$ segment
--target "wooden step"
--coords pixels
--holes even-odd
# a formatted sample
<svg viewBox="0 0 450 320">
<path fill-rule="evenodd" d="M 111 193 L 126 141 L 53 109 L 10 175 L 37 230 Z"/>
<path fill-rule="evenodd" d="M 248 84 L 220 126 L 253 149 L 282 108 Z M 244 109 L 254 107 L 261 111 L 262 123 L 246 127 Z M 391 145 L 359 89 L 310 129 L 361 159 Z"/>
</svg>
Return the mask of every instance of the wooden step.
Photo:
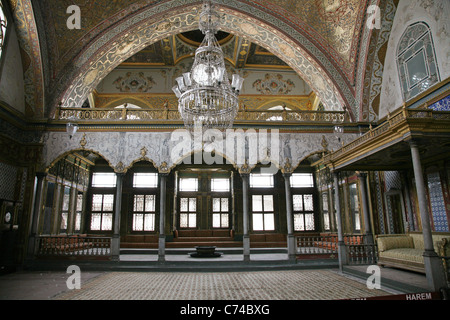
<svg viewBox="0 0 450 320">
<path fill-rule="evenodd" d="M 194 242 L 198 241 L 207 242 L 216 242 L 214 241 L 220 242 L 229 241 L 233 241 L 233 239 L 229 237 L 180 237 L 172 239 L 175 242 Z"/>
<path fill-rule="evenodd" d="M 230 230 L 177 230 L 177 237 L 230 237 Z"/>
<path fill-rule="evenodd" d="M 219 248 L 238 247 L 242 247 L 242 242 L 236 241 L 223 241 L 219 242 L 215 241 L 214 242 L 202 241 L 197 241 L 195 242 L 166 242 L 166 247 L 169 248 L 194 248 L 198 246 L 214 246 Z"/>
</svg>

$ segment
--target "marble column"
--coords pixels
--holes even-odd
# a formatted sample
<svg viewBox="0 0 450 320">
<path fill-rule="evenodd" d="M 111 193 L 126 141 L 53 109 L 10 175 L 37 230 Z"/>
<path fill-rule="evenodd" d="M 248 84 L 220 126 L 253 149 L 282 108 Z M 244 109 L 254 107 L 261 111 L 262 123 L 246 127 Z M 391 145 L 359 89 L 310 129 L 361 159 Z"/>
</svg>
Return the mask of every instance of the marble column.
<svg viewBox="0 0 450 320">
<path fill-rule="evenodd" d="M 166 187 L 167 173 L 159 173 L 160 181 L 160 204 L 159 227 L 159 234 L 158 257 L 158 262 L 165 262 L 165 248 L 166 242 L 165 228 L 166 194 Z"/>
<path fill-rule="evenodd" d="M 45 179 L 47 175 L 46 173 L 36 173 L 36 179 L 37 177 L 34 202 L 34 206 L 33 211 L 31 225 L 30 236 L 28 242 L 28 246 L 27 259 L 33 259 L 36 252 L 36 240 L 41 209 L 43 206 L 43 194 Z"/>
<path fill-rule="evenodd" d="M 342 272 L 342 266 L 348 264 L 347 252 L 343 237 L 343 229 L 342 224 L 341 211 L 339 195 L 339 180 L 338 173 L 334 171 L 333 173 L 335 193 L 335 197 L 334 201 L 335 203 L 336 215 L 338 235 L 338 248 L 339 268 Z"/>
<path fill-rule="evenodd" d="M 113 233 L 111 247 L 112 261 L 120 261 L 120 220 L 121 216 L 122 198 L 123 180 L 125 173 L 116 173 L 116 192 L 115 199 L 113 227 Z"/>
<path fill-rule="evenodd" d="M 250 261 L 250 248 L 249 225 L 249 173 L 241 173 L 242 180 L 242 184 L 243 194 L 242 192 L 243 200 L 243 249 L 244 261 Z"/>
<path fill-rule="evenodd" d="M 423 252 L 426 276 L 430 290 L 437 291 L 443 288 L 447 288 L 447 283 L 442 262 L 434 249 L 430 219 L 426 197 L 426 193 L 420 156 L 418 147 L 416 141 L 410 141 L 410 146 L 412 158 L 416 187 L 417 196 L 419 204 L 420 216 L 422 224 L 422 232 L 424 240 L 424 254 Z"/>
<path fill-rule="evenodd" d="M 374 244 L 374 240 L 371 226 L 371 222 L 369 208 L 368 194 L 367 191 L 368 191 L 367 186 L 367 173 L 363 172 L 358 172 L 357 175 L 360 183 L 361 201 L 363 212 L 365 231 L 366 238 L 365 240 L 367 245 L 372 245 Z"/>
<path fill-rule="evenodd" d="M 293 222 L 292 203 L 292 199 L 290 181 L 291 173 L 283 173 L 283 175 L 285 182 L 286 209 L 287 229 L 287 233 L 288 233 L 287 237 L 288 257 L 289 260 L 296 260 L 295 248 L 295 244 L 294 229 Z"/>
</svg>

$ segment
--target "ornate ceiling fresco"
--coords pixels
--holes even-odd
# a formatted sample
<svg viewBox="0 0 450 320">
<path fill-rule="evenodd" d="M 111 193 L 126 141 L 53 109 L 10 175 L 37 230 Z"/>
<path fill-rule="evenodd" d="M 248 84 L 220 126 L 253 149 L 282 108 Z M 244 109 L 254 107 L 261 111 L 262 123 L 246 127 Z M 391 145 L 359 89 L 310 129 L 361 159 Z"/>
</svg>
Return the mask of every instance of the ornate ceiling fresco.
<svg viewBox="0 0 450 320">
<path fill-rule="evenodd" d="M 181 33 L 168 37 L 154 43 L 127 59 L 102 80 L 92 93 L 89 99 L 89 104 L 85 103 L 84 107 L 107 108 L 112 108 L 125 104 L 129 107 L 136 107 L 158 109 L 166 105 L 171 109 L 177 109 L 177 101 L 172 90 L 174 78 L 191 69 L 194 53 L 205 36 L 198 30 Z M 216 35 L 224 54 L 229 75 L 239 71 L 246 80 L 240 95 L 241 108 L 248 110 L 265 109 L 284 106 L 289 110 L 315 110 L 322 107 L 314 92 L 289 66 L 276 56 L 262 47 L 239 36 L 221 31 Z"/>
<path fill-rule="evenodd" d="M 98 0 L 94 1 L 76 0 L 10 0 L 16 22 L 19 29 L 28 30 L 20 32 L 22 40 L 21 45 L 27 55 L 37 57 L 32 70 L 35 75 L 28 75 L 28 88 L 30 107 L 36 116 L 51 116 L 59 102 L 64 106 L 81 106 L 91 92 L 109 72 L 124 62 L 129 63 L 141 55 L 149 54 L 151 50 L 163 50 L 162 41 L 180 33 L 197 29 L 198 12 L 201 0 L 161 0 L 157 1 L 141 0 Z M 301 1 L 279 0 L 215 0 L 223 17 L 221 29 L 238 37 L 249 49 L 244 52 L 249 55 L 233 62 L 236 68 L 242 68 L 246 65 L 289 66 L 303 78 L 322 101 L 326 109 L 335 110 L 347 106 L 354 120 L 362 119 L 364 114 L 361 95 L 363 91 L 366 59 L 377 52 L 367 52 L 372 40 L 372 32 L 365 28 L 366 10 L 369 5 L 393 0 L 307 0 Z M 67 28 L 67 7 L 76 4 L 81 10 L 81 30 Z M 168 56 L 158 63 L 176 63 L 176 55 Z M 33 55 L 33 51 L 38 51 L 38 56 Z"/>
<path fill-rule="evenodd" d="M 358 47 L 358 43 L 364 21 L 364 16 L 366 9 L 367 1 L 355 0 L 304 0 L 300 1 L 284 0 L 258 0 L 254 2 L 276 12 L 285 19 L 302 28 L 322 47 L 330 53 L 330 57 L 334 57 L 337 64 L 339 64 L 352 82 L 354 77 L 354 66 L 357 61 Z"/>
<path fill-rule="evenodd" d="M 198 30 L 185 32 L 161 40 L 150 45 L 126 60 L 120 65 L 124 66 L 174 66 L 184 59 L 192 56 L 195 50 L 203 39 L 203 34 Z M 217 38 L 225 55 L 225 59 L 235 68 L 285 69 L 292 70 L 289 66 L 276 56 L 264 48 L 241 37 L 221 31 L 218 33 Z"/>
</svg>

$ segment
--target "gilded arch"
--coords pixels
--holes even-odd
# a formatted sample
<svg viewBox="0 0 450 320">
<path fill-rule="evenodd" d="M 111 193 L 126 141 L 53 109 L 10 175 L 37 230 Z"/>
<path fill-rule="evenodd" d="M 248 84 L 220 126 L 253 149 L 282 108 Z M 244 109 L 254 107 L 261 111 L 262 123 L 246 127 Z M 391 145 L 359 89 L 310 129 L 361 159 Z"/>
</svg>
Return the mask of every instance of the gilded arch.
<svg viewBox="0 0 450 320">
<path fill-rule="evenodd" d="M 123 21 L 121 28 L 113 28 L 93 42 L 77 58 L 75 64 L 81 66 L 76 70 L 68 73 L 64 79 L 65 87 L 59 87 L 60 92 L 52 104 L 53 108 L 50 112 L 51 117 L 54 113 L 54 109 L 58 101 L 62 101 L 62 107 L 80 106 L 95 86 L 110 72 L 123 61 L 152 43 L 172 35 L 197 28 L 198 6 L 194 5 L 170 7 L 165 3 L 158 6 L 149 8 L 139 14 L 139 17 L 128 18 Z M 260 18 L 255 18 L 250 14 L 223 6 L 219 8 L 224 18 L 221 25 L 221 30 L 240 35 L 244 35 L 252 41 L 271 51 L 291 66 L 310 86 L 317 94 L 328 110 L 343 110 L 343 105 L 354 106 L 354 96 L 337 70 L 316 47 L 314 51 L 318 56 L 309 55 L 301 43 L 302 34 L 298 33 L 299 40 L 280 31 L 281 26 L 274 27 L 266 23 Z M 356 112 L 350 108 L 351 113 Z"/>
<path fill-rule="evenodd" d="M 66 151 L 55 158 L 47 165 L 45 167 L 44 172 L 48 172 L 57 162 L 69 155 L 78 152 L 88 152 L 97 155 L 102 158 L 108 163 L 111 168 L 115 168 L 111 165 L 111 162 L 103 155 L 99 152 L 95 150 L 82 148 L 77 148 Z"/>
</svg>

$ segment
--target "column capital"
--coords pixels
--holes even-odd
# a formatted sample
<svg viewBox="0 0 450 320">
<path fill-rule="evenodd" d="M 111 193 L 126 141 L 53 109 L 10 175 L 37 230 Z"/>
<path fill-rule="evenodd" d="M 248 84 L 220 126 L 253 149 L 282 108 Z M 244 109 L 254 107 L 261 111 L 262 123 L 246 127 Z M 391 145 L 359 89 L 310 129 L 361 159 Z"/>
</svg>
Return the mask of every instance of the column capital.
<svg viewBox="0 0 450 320">
<path fill-rule="evenodd" d="M 124 174 L 126 173 L 126 169 L 125 166 L 122 161 L 119 161 L 114 169 L 114 172 L 117 174 L 115 175 Z"/>
<path fill-rule="evenodd" d="M 284 166 L 281 168 L 281 172 L 284 174 L 292 174 L 294 170 L 294 168 L 292 166 L 291 162 L 289 158 L 286 158 Z"/>
<path fill-rule="evenodd" d="M 238 169 L 240 175 L 242 176 L 246 176 L 248 177 L 251 172 L 252 168 L 248 165 L 247 160 L 245 160 L 244 164 L 240 167 Z"/>
<path fill-rule="evenodd" d="M 160 175 L 163 174 L 164 174 L 168 175 L 170 172 L 170 168 L 168 166 L 167 162 L 163 161 L 165 162 L 162 162 L 160 166 L 158 167 L 158 171 Z"/>
</svg>

